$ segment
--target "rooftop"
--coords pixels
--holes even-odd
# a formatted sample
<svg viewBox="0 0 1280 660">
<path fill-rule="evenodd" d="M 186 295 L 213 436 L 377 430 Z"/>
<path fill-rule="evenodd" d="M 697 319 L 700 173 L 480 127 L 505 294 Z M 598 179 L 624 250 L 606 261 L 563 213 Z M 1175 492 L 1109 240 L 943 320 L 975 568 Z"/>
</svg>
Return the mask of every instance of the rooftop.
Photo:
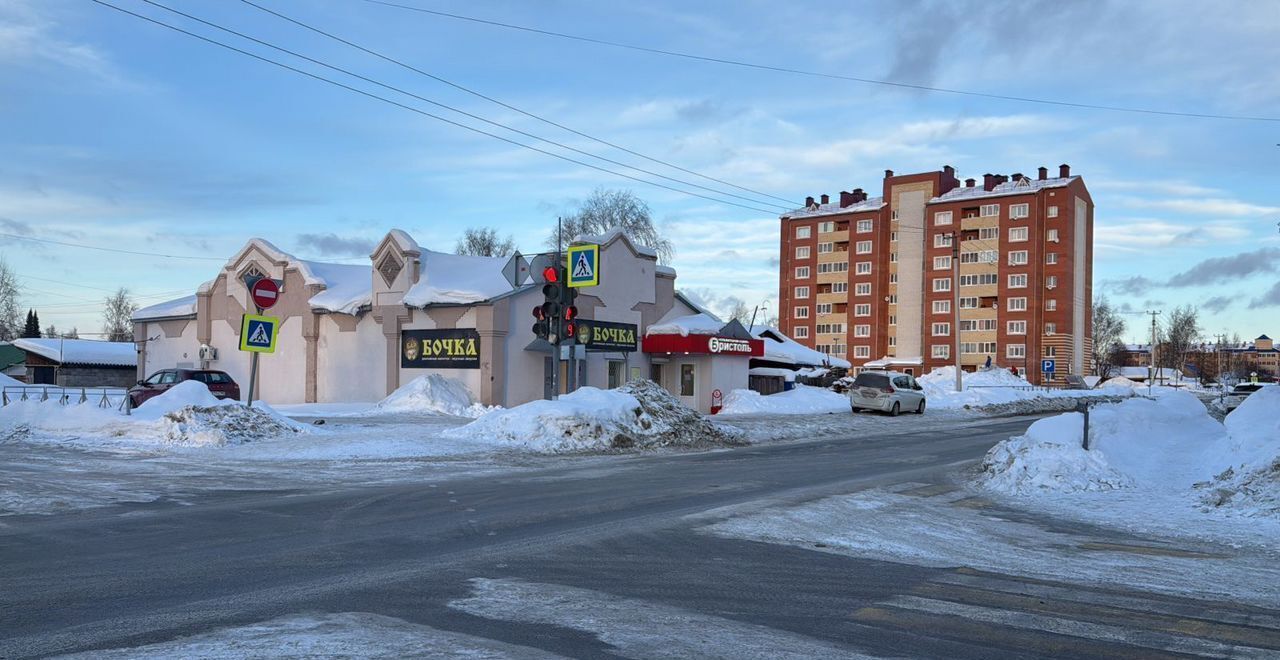
<svg viewBox="0 0 1280 660">
<path fill-rule="evenodd" d="M 781 217 L 785 219 L 795 219 L 880 210 L 885 204 L 883 197 L 873 197 L 863 201 L 840 208 L 839 201 L 825 204 L 816 204 L 784 213 Z"/>
<path fill-rule="evenodd" d="M 1066 177 L 1042 179 L 1024 178 L 1017 181 L 1009 181 L 995 186 L 989 191 L 979 184 L 972 187 L 960 186 L 940 196 L 932 198 L 929 203 L 944 203 L 957 201 L 1034 193 L 1040 190 L 1068 186 L 1073 180 L 1080 179 L 1079 175 Z"/>
<path fill-rule="evenodd" d="M 43 338 L 23 338 L 12 341 L 13 346 L 28 352 L 65 365 L 75 364 L 84 365 L 126 366 L 133 367 L 137 365 L 137 348 L 133 342 L 114 342 L 78 339 Z"/>
</svg>

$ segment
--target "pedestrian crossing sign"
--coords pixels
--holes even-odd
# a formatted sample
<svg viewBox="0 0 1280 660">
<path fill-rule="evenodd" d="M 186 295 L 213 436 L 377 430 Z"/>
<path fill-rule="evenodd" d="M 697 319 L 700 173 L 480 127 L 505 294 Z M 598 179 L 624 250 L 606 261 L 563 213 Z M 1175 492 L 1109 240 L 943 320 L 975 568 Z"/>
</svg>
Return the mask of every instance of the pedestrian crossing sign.
<svg viewBox="0 0 1280 660">
<path fill-rule="evenodd" d="M 599 285 L 599 245 L 594 244 L 569 246 L 568 251 L 568 287 L 587 287 Z"/>
<path fill-rule="evenodd" d="M 259 315 L 245 314 L 242 318 L 240 338 L 240 350 L 261 353 L 274 353 L 279 325 L 279 318 Z"/>
</svg>

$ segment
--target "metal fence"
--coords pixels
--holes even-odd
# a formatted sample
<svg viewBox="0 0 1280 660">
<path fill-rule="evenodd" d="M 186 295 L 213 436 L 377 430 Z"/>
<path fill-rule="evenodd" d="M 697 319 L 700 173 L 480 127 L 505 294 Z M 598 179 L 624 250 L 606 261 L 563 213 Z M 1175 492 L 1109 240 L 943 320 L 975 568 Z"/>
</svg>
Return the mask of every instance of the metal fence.
<svg viewBox="0 0 1280 660">
<path fill-rule="evenodd" d="M 23 401 L 55 401 L 61 405 L 76 405 L 91 404 L 101 408 L 113 408 L 127 413 L 130 407 L 126 389 L 115 387 L 66 387 L 51 385 L 26 385 L 24 386 L 4 386 L 0 391 L 0 405 L 6 406 L 12 403 Z"/>
</svg>

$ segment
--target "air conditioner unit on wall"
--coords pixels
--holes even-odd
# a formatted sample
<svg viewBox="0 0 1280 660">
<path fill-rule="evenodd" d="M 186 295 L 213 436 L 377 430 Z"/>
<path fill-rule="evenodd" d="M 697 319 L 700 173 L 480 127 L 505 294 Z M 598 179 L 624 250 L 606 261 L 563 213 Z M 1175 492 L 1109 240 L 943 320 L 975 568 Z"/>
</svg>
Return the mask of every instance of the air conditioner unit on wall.
<svg viewBox="0 0 1280 660">
<path fill-rule="evenodd" d="M 202 361 L 217 361 L 217 349 L 208 345 L 202 345 L 199 350 L 199 359 Z"/>
</svg>

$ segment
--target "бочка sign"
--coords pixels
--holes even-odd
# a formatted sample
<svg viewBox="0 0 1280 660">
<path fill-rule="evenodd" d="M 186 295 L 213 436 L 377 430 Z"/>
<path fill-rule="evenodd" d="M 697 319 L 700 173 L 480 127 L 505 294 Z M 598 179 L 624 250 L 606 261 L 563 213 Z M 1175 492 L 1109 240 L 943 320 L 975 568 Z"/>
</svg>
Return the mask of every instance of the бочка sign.
<svg viewBox="0 0 1280 660">
<path fill-rule="evenodd" d="M 637 341 L 638 327 L 634 324 L 589 320 L 579 320 L 577 343 L 585 346 L 587 351 L 607 351 L 632 352 L 637 350 Z"/>
<path fill-rule="evenodd" d="M 480 335 L 475 329 L 404 330 L 401 333 L 401 368 L 460 369 L 478 369 L 480 365 Z"/>
</svg>

